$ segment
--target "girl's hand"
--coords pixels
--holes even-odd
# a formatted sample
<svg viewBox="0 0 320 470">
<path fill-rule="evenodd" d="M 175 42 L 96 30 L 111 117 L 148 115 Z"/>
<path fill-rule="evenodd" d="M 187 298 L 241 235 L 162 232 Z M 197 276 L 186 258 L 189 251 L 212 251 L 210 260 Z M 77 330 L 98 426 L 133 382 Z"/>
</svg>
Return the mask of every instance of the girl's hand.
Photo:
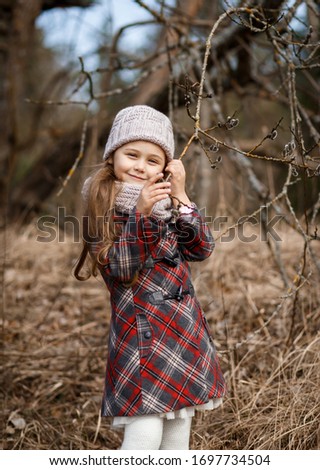
<svg viewBox="0 0 320 470">
<path fill-rule="evenodd" d="M 185 170 L 183 164 L 180 160 L 175 159 L 170 161 L 166 167 L 164 171 L 171 173 L 171 196 L 177 199 L 173 199 L 173 204 L 176 206 L 180 203 L 176 200 L 179 199 L 183 203 L 189 205 L 191 203 L 185 191 L 185 187 L 186 175 Z"/>
<path fill-rule="evenodd" d="M 143 187 L 137 201 L 136 207 L 137 211 L 147 216 L 151 214 L 154 204 L 159 201 L 165 199 L 170 195 L 171 189 L 171 182 L 159 182 L 159 179 L 163 177 L 163 172 L 152 177 Z"/>
</svg>

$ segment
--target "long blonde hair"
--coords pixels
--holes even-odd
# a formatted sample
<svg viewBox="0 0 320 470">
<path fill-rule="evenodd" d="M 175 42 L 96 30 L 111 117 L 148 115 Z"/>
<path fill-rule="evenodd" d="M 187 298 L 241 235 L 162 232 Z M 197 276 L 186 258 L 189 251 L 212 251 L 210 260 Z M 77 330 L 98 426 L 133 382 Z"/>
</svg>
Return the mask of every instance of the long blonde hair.
<svg viewBox="0 0 320 470">
<path fill-rule="evenodd" d="M 113 163 L 107 161 L 91 178 L 88 193 L 85 202 L 83 221 L 82 225 L 83 237 L 83 248 L 74 270 L 74 274 L 77 280 L 84 281 L 89 279 L 91 275 L 96 276 L 98 265 L 104 265 L 103 261 L 105 256 L 115 240 L 117 235 L 117 231 L 113 220 L 116 191 L 115 184 L 116 179 L 113 167 Z M 81 275 L 80 273 L 85 264 L 87 257 L 90 253 L 91 264 L 86 275 Z"/>
</svg>

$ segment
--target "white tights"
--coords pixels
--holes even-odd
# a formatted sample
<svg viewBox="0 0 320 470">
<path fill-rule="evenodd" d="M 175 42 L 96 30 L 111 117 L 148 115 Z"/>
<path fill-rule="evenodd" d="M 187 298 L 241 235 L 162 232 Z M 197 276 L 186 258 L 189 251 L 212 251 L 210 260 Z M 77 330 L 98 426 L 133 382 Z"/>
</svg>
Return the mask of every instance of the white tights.
<svg viewBox="0 0 320 470">
<path fill-rule="evenodd" d="M 178 418 L 170 420 L 156 416 L 138 416 L 130 423 L 125 425 L 124 438 L 121 448 L 121 450 L 170 450 L 189 449 L 189 443 L 191 424 L 192 418 Z"/>
</svg>

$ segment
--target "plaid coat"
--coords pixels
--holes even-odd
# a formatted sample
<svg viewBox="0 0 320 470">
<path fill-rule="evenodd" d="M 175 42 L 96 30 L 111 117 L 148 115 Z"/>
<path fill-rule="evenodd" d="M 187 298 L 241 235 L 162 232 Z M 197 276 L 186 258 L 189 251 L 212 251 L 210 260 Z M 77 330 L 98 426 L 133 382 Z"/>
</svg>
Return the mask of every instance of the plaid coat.
<svg viewBox="0 0 320 470">
<path fill-rule="evenodd" d="M 101 272 L 110 293 L 112 311 L 111 316 L 105 386 L 102 407 L 102 416 L 130 416 L 161 413 L 206 403 L 212 398 L 221 398 L 225 393 L 225 384 L 207 321 L 194 294 L 188 261 L 200 261 L 211 255 L 214 245 L 212 236 L 195 205 L 191 214 L 181 214 L 173 224 L 153 217 L 146 217 L 134 210 L 128 215 L 115 215 L 115 222 L 122 224 L 122 232 L 110 250 Z M 138 272 L 137 282 L 130 286 L 130 282 Z"/>
</svg>

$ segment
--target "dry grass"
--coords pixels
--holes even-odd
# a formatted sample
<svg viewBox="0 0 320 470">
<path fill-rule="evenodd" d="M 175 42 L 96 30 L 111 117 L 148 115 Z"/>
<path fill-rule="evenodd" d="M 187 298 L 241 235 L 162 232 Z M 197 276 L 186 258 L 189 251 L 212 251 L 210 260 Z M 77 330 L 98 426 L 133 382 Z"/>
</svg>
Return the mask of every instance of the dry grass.
<svg viewBox="0 0 320 470">
<path fill-rule="evenodd" d="M 257 242 L 248 244 L 234 242 L 217 245 L 215 254 L 207 261 L 193 266 L 195 285 L 201 302 L 211 323 L 230 391 L 222 408 L 211 412 L 199 413 L 194 420 L 191 445 L 193 449 L 318 449 L 320 442 L 319 424 L 320 420 L 320 340 L 319 336 L 320 306 L 319 278 L 314 267 L 314 273 L 300 290 L 295 310 L 293 308 L 293 296 L 285 290 L 276 266 L 266 244 Z M 35 228 L 30 226 L 19 230 L 10 229 L 7 236 L 8 248 L 5 263 L 5 311 L 3 321 L 3 334 L 5 343 L 1 391 L 4 415 L 2 433 L 3 449 L 117 449 L 121 442 L 121 434 L 111 429 L 109 419 L 98 420 L 105 364 L 109 310 L 106 290 L 97 279 L 82 284 L 71 277 L 71 269 L 80 247 L 68 241 L 64 243 L 37 243 Z M 298 268 L 302 252 L 302 241 L 293 233 L 285 233 L 282 244 L 284 261 L 291 279 Z"/>
</svg>

